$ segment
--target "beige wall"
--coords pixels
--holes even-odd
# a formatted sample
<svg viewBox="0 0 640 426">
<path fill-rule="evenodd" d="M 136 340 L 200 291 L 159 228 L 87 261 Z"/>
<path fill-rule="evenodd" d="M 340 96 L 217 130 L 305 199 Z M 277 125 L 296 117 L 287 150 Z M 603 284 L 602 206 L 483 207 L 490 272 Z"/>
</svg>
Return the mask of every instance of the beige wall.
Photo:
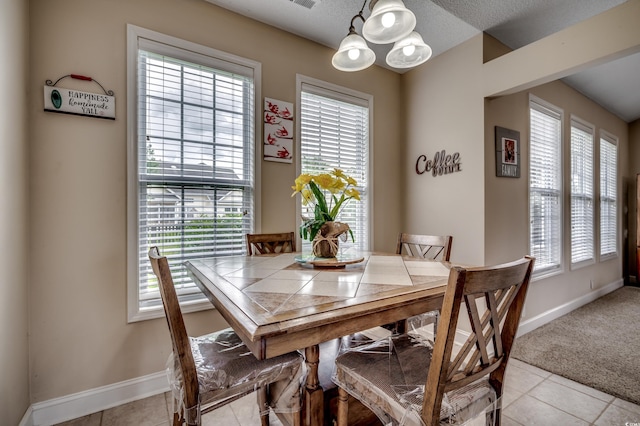
<svg viewBox="0 0 640 426">
<path fill-rule="evenodd" d="M 29 405 L 28 290 L 27 256 L 28 228 L 28 147 L 27 104 L 29 35 L 28 28 L 28 3 L 21 0 L 3 1 L 0 17 L 0 55 L 3 59 L 0 69 L 0 91 L 3 100 L 0 104 L 0 180 L 3 190 L 3 200 L 0 209 L 0 260 L 0 325 L 0 379 L 0 413 L 1 423 L 9 425 L 18 424 Z"/>
<path fill-rule="evenodd" d="M 473 264 L 484 264 L 484 186 L 483 137 L 484 133 L 482 84 L 482 36 L 480 35 L 405 74 L 403 97 L 405 101 L 406 144 L 402 168 L 405 195 L 404 212 L 405 232 L 424 234 L 453 235 L 452 261 Z M 460 153 L 461 171 L 435 177 L 430 173 L 416 174 L 416 161 L 421 154 L 432 160 L 435 154 L 443 150 L 448 154 Z"/>
<path fill-rule="evenodd" d="M 640 119 L 629 124 L 629 156 L 628 160 L 629 166 L 629 173 L 626 180 L 627 188 L 628 221 L 629 231 L 627 250 L 629 255 L 628 260 L 628 267 L 629 275 L 635 277 L 637 283 L 639 280 L 636 247 L 640 246 L 640 238 L 637 233 L 638 229 L 637 225 L 640 218 L 638 210 L 638 191 L 636 178 L 640 171 Z"/>
<path fill-rule="evenodd" d="M 557 81 L 516 94 L 488 101 L 485 109 L 486 131 L 485 159 L 486 169 L 486 238 L 485 243 L 487 264 L 493 264 L 503 262 L 528 253 L 528 169 L 529 159 L 528 104 L 529 92 L 563 110 L 563 166 L 566 171 L 570 168 L 569 142 L 570 136 L 570 120 L 572 114 L 596 127 L 596 145 L 599 144 L 599 133 L 602 128 L 619 138 L 619 173 L 622 178 L 618 189 L 619 199 L 619 233 L 622 237 L 627 222 L 624 213 L 625 199 L 623 182 L 628 175 L 628 131 L 626 123 L 563 83 Z M 626 242 L 619 240 L 619 257 L 571 271 L 569 194 L 570 184 L 568 173 L 564 173 L 564 222 L 563 226 L 564 256 L 564 273 L 534 282 L 529 289 L 525 319 L 531 318 L 592 292 L 591 281 L 594 289 L 613 282 L 623 277 L 623 264 Z M 495 155 L 494 126 L 499 126 L 520 131 L 521 175 L 519 179 L 500 177 L 495 176 Z"/>
<path fill-rule="evenodd" d="M 377 67 L 356 74 L 342 73 L 332 69 L 330 49 L 216 7 L 201 0 L 123 0 L 106 2 L 97 0 L 31 0 L 31 76 L 29 81 L 32 136 L 31 174 L 32 182 L 32 237 L 31 358 L 32 402 L 37 402 L 161 371 L 170 350 L 168 331 L 164 319 L 127 324 L 126 305 L 126 71 L 126 24 L 132 24 L 262 62 L 262 96 L 296 103 L 296 72 L 374 95 L 374 230 L 376 250 L 393 250 L 401 216 L 398 209 L 385 206 L 399 206 L 400 188 L 399 165 L 400 75 Z M 116 121 L 42 112 L 42 87 L 46 79 L 55 79 L 70 73 L 89 75 L 116 94 Z M 297 165 L 262 162 L 262 232 L 271 232 L 292 229 L 295 222 L 295 201 L 290 195 Z M 210 311 L 186 316 L 191 335 L 223 328 L 224 323 L 217 313 Z M 88 92 L 96 87 L 82 85 Z"/>
</svg>

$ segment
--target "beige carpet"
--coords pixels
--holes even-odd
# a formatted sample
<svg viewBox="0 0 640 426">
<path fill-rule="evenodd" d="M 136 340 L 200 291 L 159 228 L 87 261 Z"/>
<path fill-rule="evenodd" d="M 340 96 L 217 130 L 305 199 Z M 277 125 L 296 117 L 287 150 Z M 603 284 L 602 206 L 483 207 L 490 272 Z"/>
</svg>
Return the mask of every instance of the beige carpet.
<svg viewBox="0 0 640 426">
<path fill-rule="evenodd" d="M 511 355 L 517 359 L 633 403 L 640 404 L 640 288 L 624 286 L 576 310 L 516 339 Z"/>
</svg>

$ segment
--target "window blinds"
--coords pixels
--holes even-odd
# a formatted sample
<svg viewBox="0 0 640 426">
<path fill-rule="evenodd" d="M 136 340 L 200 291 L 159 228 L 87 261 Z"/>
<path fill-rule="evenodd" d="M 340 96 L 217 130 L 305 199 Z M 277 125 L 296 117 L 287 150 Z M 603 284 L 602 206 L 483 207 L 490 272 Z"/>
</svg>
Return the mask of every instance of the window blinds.
<svg viewBox="0 0 640 426">
<path fill-rule="evenodd" d="M 369 147 L 369 108 L 367 100 L 323 89 L 313 85 L 303 83 L 301 94 L 301 172 L 314 174 L 329 171 L 339 168 L 358 182 L 357 188 L 360 193 L 361 201 L 351 200 L 337 219 L 348 224 L 355 234 L 355 245 L 350 238 L 340 246 L 346 249 L 354 246 L 360 250 L 369 250 L 369 217 L 367 208 L 369 195 L 368 169 Z M 306 217 L 313 217 L 313 212 L 307 211 L 303 205 L 301 214 Z M 303 241 L 303 250 L 311 251 L 309 241 Z"/>
<path fill-rule="evenodd" d="M 593 128 L 573 118 L 571 124 L 571 260 L 572 264 L 594 260 L 594 205 L 593 201 L 594 189 L 594 149 Z"/>
<path fill-rule="evenodd" d="M 147 40 L 140 40 L 138 55 L 137 85 L 138 89 L 138 142 L 139 306 L 141 310 L 161 305 L 156 281 L 147 259 L 148 247 L 158 246 L 162 254 L 168 257 L 180 302 L 202 300 L 203 296 L 187 275 L 183 262 L 189 259 L 206 256 L 240 254 L 244 252 L 244 235 L 253 228 L 254 89 L 251 70 L 209 57 Z"/>
<path fill-rule="evenodd" d="M 600 257 L 612 256 L 617 254 L 617 141 L 613 137 L 606 135 L 602 135 L 600 141 Z"/>
<path fill-rule="evenodd" d="M 536 259 L 535 269 L 537 274 L 547 273 L 561 268 L 562 206 L 561 120 L 561 113 L 531 99 L 530 104 L 530 170 L 529 177 L 530 199 L 530 252 Z"/>
</svg>

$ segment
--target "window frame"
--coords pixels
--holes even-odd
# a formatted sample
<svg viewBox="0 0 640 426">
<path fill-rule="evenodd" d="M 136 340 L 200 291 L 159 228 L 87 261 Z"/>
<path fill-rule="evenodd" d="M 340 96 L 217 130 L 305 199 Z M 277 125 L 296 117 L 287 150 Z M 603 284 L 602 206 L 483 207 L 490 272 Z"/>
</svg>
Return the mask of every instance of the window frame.
<svg viewBox="0 0 640 426">
<path fill-rule="evenodd" d="M 570 162 L 569 173 L 570 177 L 569 182 L 570 189 L 569 194 L 570 238 L 570 262 L 572 270 L 578 269 L 596 263 L 596 198 L 595 147 L 595 126 L 581 119 L 574 115 L 571 115 L 570 122 L 570 142 L 569 152 Z M 575 142 L 573 128 L 591 135 L 591 174 L 585 177 L 591 178 L 591 197 L 589 199 L 587 195 L 581 196 L 577 196 L 572 189 L 574 173 L 573 166 L 574 166 L 573 149 Z M 574 227 L 573 204 L 574 198 L 585 198 L 590 200 L 591 206 L 591 232 L 592 236 L 591 247 L 592 252 L 590 258 L 582 259 L 574 262 L 573 258 L 574 250 Z"/>
<path fill-rule="evenodd" d="M 532 94 L 529 93 L 528 106 L 529 150 L 528 191 L 528 216 L 529 220 L 528 235 L 529 252 L 535 257 L 533 248 L 532 217 L 531 213 L 532 207 L 532 194 L 533 192 L 531 183 L 532 151 L 533 147 L 531 133 L 532 126 L 531 119 L 531 110 L 535 108 L 538 112 L 551 116 L 559 121 L 558 140 L 559 145 L 557 149 L 559 171 L 559 180 L 557 190 L 557 194 L 559 213 L 557 234 L 559 238 L 557 250 L 557 263 L 542 269 L 535 269 L 540 267 L 541 263 L 537 262 L 532 275 L 532 279 L 537 280 L 564 273 L 565 268 L 564 235 L 564 214 L 565 210 L 564 201 L 565 192 L 564 183 L 565 176 L 563 134 L 564 136 L 564 111 L 560 108 Z"/>
<path fill-rule="evenodd" d="M 598 247 L 597 251 L 600 262 L 606 261 L 617 258 L 620 252 L 619 217 L 620 212 L 619 203 L 619 197 L 620 191 L 619 185 L 620 181 L 619 140 L 616 136 L 600 128 L 600 134 L 598 148 L 598 162 L 599 166 L 598 175 L 599 184 L 598 189 Z M 615 252 L 602 254 L 603 229 L 602 222 L 602 205 L 603 199 L 602 176 L 603 167 L 602 148 L 602 143 L 609 143 L 615 147 L 615 154 L 616 156 L 614 169 L 615 171 L 615 185 L 616 193 L 613 202 L 615 209 L 615 222 L 613 227 L 615 238 Z"/>
<path fill-rule="evenodd" d="M 164 317 L 162 303 L 152 308 L 141 309 L 139 274 L 139 224 L 138 209 L 139 191 L 138 160 L 138 58 L 139 44 L 142 39 L 162 44 L 181 51 L 182 55 L 176 58 L 195 63 L 201 63 L 198 57 L 207 59 L 217 63 L 223 63 L 228 71 L 233 71 L 234 66 L 252 69 L 253 75 L 254 99 L 254 113 L 253 170 L 254 176 L 253 189 L 254 221 L 252 225 L 253 230 L 260 221 L 261 202 L 260 195 L 261 152 L 262 126 L 261 63 L 243 58 L 202 45 L 129 24 L 127 28 L 127 314 L 129 323 L 143 320 Z M 213 308 L 209 300 L 204 295 L 196 300 L 181 304 L 183 313 L 194 312 Z"/>
<path fill-rule="evenodd" d="M 372 95 L 303 75 L 296 74 L 296 113 L 299 118 L 296 124 L 296 176 L 300 175 L 302 168 L 301 148 L 302 142 L 302 128 L 301 99 L 304 85 L 308 92 L 342 101 L 368 107 L 368 145 L 366 175 L 367 179 L 367 197 L 364 206 L 367 219 L 366 230 L 368 234 L 368 243 L 365 250 L 370 251 L 374 244 L 373 227 L 374 215 L 372 206 L 374 202 L 373 187 L 373 142 L 374 138 L 373 129 L 374 104 Z M 302 223 L 301 217 L 302 215 L 301 200 L 297 199 L 296 204 L 296 231 Z M 298 231 L 296 232 L 297 246 L 301 248 L 303 243 Z"/>
</svg>

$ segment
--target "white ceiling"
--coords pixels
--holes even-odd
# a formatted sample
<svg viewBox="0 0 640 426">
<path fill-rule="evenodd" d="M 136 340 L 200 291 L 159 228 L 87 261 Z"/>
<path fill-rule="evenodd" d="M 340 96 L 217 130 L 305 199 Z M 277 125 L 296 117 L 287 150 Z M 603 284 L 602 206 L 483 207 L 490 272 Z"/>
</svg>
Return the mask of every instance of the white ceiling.
<svg viewBox="0 0 640 426">
<path fill-rule="evenodd" d="M 405 5 L 416 14 L 417 22 L 416 29 L 433 50 L 434 57 L 485 31 L 514 50 L 625 2 L 625 0 L 404 0 Z M 369 0 L 207 0 L 206 1 L 335 49 L 339 46 L 341 40 L 347 35 L 352 17 L 358 13 L 366 1 L 363 16 L 369 17 Z M 640 52 L 581 72 L 562 80 L 625 121 L 630 122 L 640 118 Z M 385 62 L 386 55 L 392 46 L 368 43 L 377 55 L 376 64 L 400 73 L 407 71 L 390 68 Z M 357 32 L 361 33 L 362 21 L 357 19 L 354 23 Z"/>
</svg>

